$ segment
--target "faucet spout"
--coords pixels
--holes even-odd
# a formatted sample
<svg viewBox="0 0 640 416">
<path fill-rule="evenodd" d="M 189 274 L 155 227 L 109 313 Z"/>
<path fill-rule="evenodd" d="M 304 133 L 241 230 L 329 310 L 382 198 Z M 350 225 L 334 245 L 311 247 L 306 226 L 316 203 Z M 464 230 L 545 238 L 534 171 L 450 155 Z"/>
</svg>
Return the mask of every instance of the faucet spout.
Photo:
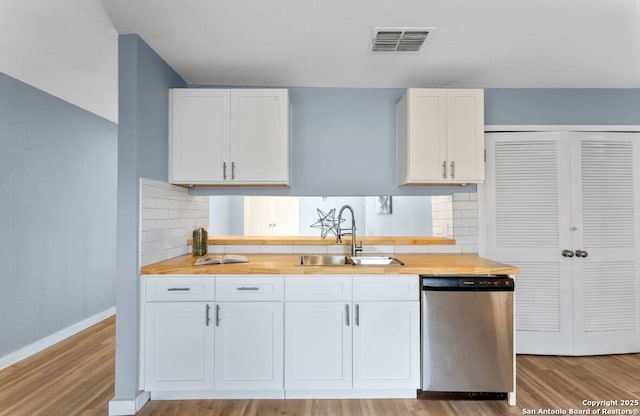
<svg viewBox="0 0 640 416">
<path fill-rule="evenodd" d="M 350 205 L 343 205 L 339 211 L 337 222 L 336 231 L 337 238 L 336 240 L 337 244 L 342 242 L 342 236 L 349 235 L 351 236 L 351 256 L 354 257 L 358 252 L 362 252 L 362 245 L 356 244 L 356 226 L 355 217 L 353 209 Z M 345 209 L 350 211 L 351 215 L 351 233 L 343 233 L 340 225 L 342 221 L 342 216 Z"/>
</svg>

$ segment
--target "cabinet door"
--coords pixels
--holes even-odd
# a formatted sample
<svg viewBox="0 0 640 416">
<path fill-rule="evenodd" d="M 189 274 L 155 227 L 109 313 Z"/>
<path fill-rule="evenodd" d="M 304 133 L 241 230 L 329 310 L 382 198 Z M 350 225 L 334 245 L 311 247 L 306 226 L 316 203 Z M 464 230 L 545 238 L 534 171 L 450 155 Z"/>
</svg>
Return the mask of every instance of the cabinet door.
<svg viewBox="0 0 640 416">
<path fill-rule="evenodd" d="M 216 306 L 216 335 L 215 378 L 216 390 L 267 390 L 283 388 L 283 340 L 284 336 L 283 321 L 283 302 L 218 302 Z"/>
<path fill-rule="evenodd" d="M 636 352 L 640 350 L 640 331 L 638 323 L 640 304 L 637 239 L 640 234 L 639 175 L 637 164 L 640 157 L 637 144 L 640 135 L 628 133 L 494 133 L 488 136 L 488 161 L 486 194 L 487 208 L 487 256 L 519 266 L 521 271 L 515 282 L 517 353 L 581 355 Z M 562 250 L 570 252 L 573 257 L 562 257 Z M 586 253 L 586 257 L 572 254 L 579 251 Z"/>
<path fill-rule="evenodd" d="M 353 367 L 354 389 L 414 389 L 420 387 L 420 325 L 419 302 L 359 302 L 354 304 L 353 353 Z"/>
<path fill-rule="evenodd" d="M 442 182 L 448 179 L 445 175 L 447 156 L 447 141 L 446 89 L 409 89 L 408 106 L 409 111 L 408 154 L 408 182 Z"/>
<path fill-rule="evenodd" d="M 275 197 L 261 196 L 244 196 L 244 235 L 251 235 L 256 236 L 267 235 L 294 236 L 299 234 L 299 198 L 280 196 Z"/>
<path fill-rule="evenodd" d="M 266 236 L 273 235 L 273 197 L 259 196 L 244 196 L 244 235 L 259 236 Z"/>
<path fill-rule="evenodd" d="M 214 386 L 214 332 L 212 323 L 207 320 L 208 304 L 204 302 L 158 302 L 145 304 L 145 349 L 144 364 L 145 384 L 144 389 L 148 391 L 177 390 L 212 390 Z"/>
<path fill-rule="evenodd" d="M 300 227 L 299 214 L 300 203 L 298 197 L 273 197 L 273 235 L 282 236 L 297 236 L 299 233 L 299 225 Z"/>
<path fill-rule="evenodd" d="M 228 159 L 229 118 L 230 114 L 229 95 L 229 90 L 203 89 L 174 89 L 170 91 L 169 144 L 169 182 L 179 184 L 191 184 L 223 182 L 225 174 L 230 176 L 230 167 L 224 172 L 223 162 Z"/>
<path fill-rule="evenodd" d="M 572 133 L 571 141 L 572 189 L 572 249 L 584 251 L 588 257 L 573 257 L 574 341 L 574 353 L 578 355 L 593 354 L 629 353 L 640 351 L 640 331 L 638 319 L 640 307 L 639 284 L 638 243 L 640 220 L 640 196 L 637 191 L 639 182 L 639 134 L 627 133 L 581 133 Z"/>
<path fill-rule="evenodd" d="M 561 256 L 562 250 L 572 250 L 571 231 L 571 190 L 569 156 L 569 132 L 523 132 L 519 133 L 491 133 L 487 135 L 487 180 L 484 186 L 487 217 L 487 236 L 486 257 L 521 267 L 515 284 L 516 326 L 516 353 L 549 354 L 573 354 L 572 258 Z"/>
<path fill-rule="evenodd" d="M 241 183 L 264 183 L 287 184 L 289 179 L 289 148 L 288 91 L 280 89 L 239 89 L 231 91 L 231 121 L 230 140 L 231 146 L 232 180 Z"/>
<path fill-rule="evenodd" d="M 447 174 L 449 179 L 456 182 L 483 182 L 485 170 L 484 155 L 484 95 L 482 89 L 452 89 L 446 90 L 447 138 L 447 155 L 446 159 L 448 164 Z"/>
<path fill-rule="evenodd" d="M 352 389 L 352 355 L 351 304 L 343 302 L 286 302 L 285 323 L 287 330 L 285 334 L 285 389 L 293 390 L 312 389 Z"/>
</svg>

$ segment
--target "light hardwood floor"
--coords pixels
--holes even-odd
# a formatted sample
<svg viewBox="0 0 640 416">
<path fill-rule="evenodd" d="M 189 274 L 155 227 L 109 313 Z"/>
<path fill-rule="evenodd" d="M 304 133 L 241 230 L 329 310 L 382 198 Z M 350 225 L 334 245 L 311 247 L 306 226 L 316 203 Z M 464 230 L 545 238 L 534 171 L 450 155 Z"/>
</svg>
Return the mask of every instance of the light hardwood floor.
<svg viewBox="0 0 640 416">
<path fill-rule="evenodd" d="M 509 407 L 504 401 L 462 401 L 397 399 L 391 400 L 226 400 L 150 401 L 138 414 L 142 416 L 203 416 L 224 415 L 263 416 L 403 415 L 412 416 L 441 415 L 470 416 L 521 415 L 526 413 L 523 409 L 563 410 L 569 414 L 570 409 L 590 409 L 582 404 L 583 400 L 640 400 L 640 354 L 576 357 L 517 356 L 517 407 Z M 108 401 L 113 397 L 114 377 L 114 319 L 111 318 L 38 354 L 0 372 L 0 415 L 5 416 L 81 416 L 107 415 Z M 640 406 L 626 406 L 618 405 L 605 408 L 609 410 L 640 409 Z"/>
</svg>

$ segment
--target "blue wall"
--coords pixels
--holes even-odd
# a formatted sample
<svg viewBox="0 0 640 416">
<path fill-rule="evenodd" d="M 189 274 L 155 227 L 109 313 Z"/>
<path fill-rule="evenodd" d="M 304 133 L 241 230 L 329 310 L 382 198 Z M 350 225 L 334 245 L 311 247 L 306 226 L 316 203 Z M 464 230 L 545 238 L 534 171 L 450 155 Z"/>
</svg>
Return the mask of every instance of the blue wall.
<svg viewBox="0 0 640 416">
<path fill-rule="evenodd" d="M 0 357 L 115 306 L 115 255 L 117 126 L 113 123 L 6 75 L 0 74 L 0 338 Z"/>
<path fill-rule="evenodd" d="M 485 89 L 485 125 L 491 125 L 640 125 L 640 89 Z"/>
<path fill-rule="evenodd" d="M 137 35 L 119 36 L 119 114 L 118 137 L 118 178 L 116 286 L 117 295 L 115 400 L 132 400 L 138 394 L 139 312 L 140 279 L 139 274 L 139 180 L 143 177 L 167 182 L 168 176 L 167 145 L 168 129 L 168 88 L 185 87 L 186 83 Z"/>
</svg>

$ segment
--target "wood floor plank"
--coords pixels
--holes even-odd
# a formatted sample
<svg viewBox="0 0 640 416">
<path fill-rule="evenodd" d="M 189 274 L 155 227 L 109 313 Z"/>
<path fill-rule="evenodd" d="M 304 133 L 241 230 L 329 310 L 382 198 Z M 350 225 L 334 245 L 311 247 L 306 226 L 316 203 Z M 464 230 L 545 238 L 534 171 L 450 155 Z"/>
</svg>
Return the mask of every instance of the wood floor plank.
<svg viewBox="0 0 640 416">
<path fill-rule="evenodd" d="M 115 318 L 111 317 L 63 341 L 12 366 L 0 371 L 0 416 L 65 416 L 108 415 L 108 402 L 113 396 L 114 386 Z"/>
<path fill-rule="evenodd" d="M 640 399 L 640 354 L 573 357 L 518 355 L 517 360 L 517 406 L 511 407 L 504 401 L 424 400 L 409 399 L 297 400 L 213 400 L 151 401 L 137 414 L 141 416 L 374 416 L 400 415 L 407 416 L 509 416 L 522 415 L 525 409 L 548 409 L 552 410 L 589 409 L 582 404 L 582 400 L 603 400 Z M 110 318 L 58 344 L 0 372 L 0 416 L 107 416 L 108 402 L 113 396 L 114 384 L 115 321 Z"/>
</svg>

